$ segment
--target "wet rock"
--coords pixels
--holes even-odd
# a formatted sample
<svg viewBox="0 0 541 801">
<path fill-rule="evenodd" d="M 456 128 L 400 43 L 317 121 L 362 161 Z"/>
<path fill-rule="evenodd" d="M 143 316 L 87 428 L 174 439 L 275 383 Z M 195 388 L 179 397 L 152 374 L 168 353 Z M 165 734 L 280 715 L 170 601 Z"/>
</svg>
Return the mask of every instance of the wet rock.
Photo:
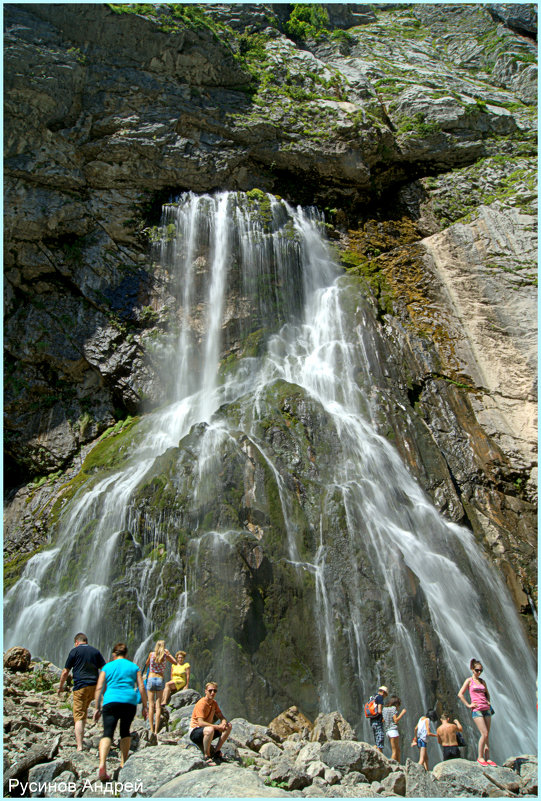
<svg viewBox="0 0 541 801">
<path fill-rule="evenodd" d="M 28 670 L 31 660 L 31 654 L 25 647 L 15 646 L 6 651 L 4 654 L 4 669 L 14 672 L 24 672 Z"/>
</svg>

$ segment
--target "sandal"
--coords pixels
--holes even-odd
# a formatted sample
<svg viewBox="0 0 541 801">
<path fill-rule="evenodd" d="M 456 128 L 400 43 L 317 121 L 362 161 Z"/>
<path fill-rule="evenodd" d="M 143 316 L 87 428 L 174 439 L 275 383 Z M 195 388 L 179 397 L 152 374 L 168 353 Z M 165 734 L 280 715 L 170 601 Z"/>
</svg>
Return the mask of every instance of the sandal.
<svg viewBox="0 0 541 801">
<path fill-rule="evenodd" d="M 99 771 L 99 780 L 102 782 L 111 781 L 111 778 L 107 773 L 105 768 L 100 768 Z"/>
<path fill-rule="evenodd" d="M 206 766 L 216 766 L 216 764 L 210 756 L 206 757 L 204 759 Z"/>
<path fill-rule="evenodd" d="M 486 759 L 486 764 L 493 767 L 497 767 L 497 763 L 489 759 L 487 761 Z"/>
<path fill-rule="evenodd" d="M 477 761 L 481 766 L 486 767 L 490 764 L 486 761 L 480 758 L 478 758 Z"/>
</svg>

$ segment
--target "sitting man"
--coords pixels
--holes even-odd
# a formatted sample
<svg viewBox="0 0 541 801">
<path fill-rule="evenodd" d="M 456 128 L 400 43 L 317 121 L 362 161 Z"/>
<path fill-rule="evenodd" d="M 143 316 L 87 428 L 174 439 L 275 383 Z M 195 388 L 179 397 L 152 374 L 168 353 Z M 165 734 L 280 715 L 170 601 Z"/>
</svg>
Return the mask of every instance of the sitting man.
<svg viewBox="0 0 541 801">
<path fill-rule="evenodd" d="M 189 734 L 191 741 L 201 748 L 207 766 L 215 766 L 217 762 L 213 762 L 213 757 L 222 761 L 226 761 L 221 752 L 222 746 L 231 733 L 232 725 L 226 720 L 215 699 L 218 685 L 214 682 L 208 682 L 205 687 L 205 696 L 196 703 L 192 715 Z M 211 756 L 211 741 L 217 737 L 219 737 L 215 750 Z"/>
<path fill-rule="evenodd" d="M 458 731 L 462 732 L 462 726 L 456 718 L 452 724 L 447 713 L 442 713 L 440 717 L 441 721 L 441 725 L 437 729 L 437 735 L 438 743 L 442 746 L 443 752 L 443 761 L 451 759 L 460 758 L 460 752 L 456 735 Z"/>
</svg>

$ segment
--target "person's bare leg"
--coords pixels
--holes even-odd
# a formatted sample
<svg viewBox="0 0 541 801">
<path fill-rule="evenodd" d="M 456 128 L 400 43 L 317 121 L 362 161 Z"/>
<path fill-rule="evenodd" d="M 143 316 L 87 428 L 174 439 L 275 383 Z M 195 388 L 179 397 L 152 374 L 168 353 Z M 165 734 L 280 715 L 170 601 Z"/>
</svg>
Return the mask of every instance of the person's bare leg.
<svg viewBox="0 0 541 801">
<path fill-rule="evenodd" d="M 111 745 L 111 738 L 107 737 L 102 737 L 99 744 L 99 766 L 100 776 L 104 771 L 106 774 L 106 762 L 107 758 Z"/>
<path fill-rule="evenodd" d="M 83 740 L 85 724 L 85 719 L 75 721 L 74 725 L 75 731 L 75 735 L 77 751 L 83 751 Z"/>
<path fill-rule="evenodd" d="M 205 757 L 210 757 L 210 749 L 213 737 L 214 737 L 214 727 L 206 726 L 203 732 L 203 752 Z"/>
<path fill-rule="evenodd" d="M 161 690 L 156 692 L 156 703 L 155 724 L 154 731 L 156 735 L 158 734 L 161 714 L 161 707 L 163 694 L 163 690 Z"/>
<path fill-rule="evenodd" d="M 127 736 L 120 740 L 120 767 L 123 767 L 125 763 L 129 756 L 129 751 L 131 743 L 131 736 Z"/>
</svg>

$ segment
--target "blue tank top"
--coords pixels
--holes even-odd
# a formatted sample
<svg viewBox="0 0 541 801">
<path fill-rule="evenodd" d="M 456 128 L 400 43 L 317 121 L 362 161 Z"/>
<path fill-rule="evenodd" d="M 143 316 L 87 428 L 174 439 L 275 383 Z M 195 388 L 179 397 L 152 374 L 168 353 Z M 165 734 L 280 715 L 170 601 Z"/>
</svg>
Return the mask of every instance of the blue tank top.
<svg viewBox="0 0 541 801">
<path fill-rule="evenodd" d="M 125 658 L 117 658 L 106 664 L 103 668 L 106 678 L 106 689 L 103 698 L 103 705 L 114 702 L 124 703 L 137 704 L 137 699 L 135 687 L 136 683 L 137 673 L 139 669 L 138 665 Z"/>
</svg>

